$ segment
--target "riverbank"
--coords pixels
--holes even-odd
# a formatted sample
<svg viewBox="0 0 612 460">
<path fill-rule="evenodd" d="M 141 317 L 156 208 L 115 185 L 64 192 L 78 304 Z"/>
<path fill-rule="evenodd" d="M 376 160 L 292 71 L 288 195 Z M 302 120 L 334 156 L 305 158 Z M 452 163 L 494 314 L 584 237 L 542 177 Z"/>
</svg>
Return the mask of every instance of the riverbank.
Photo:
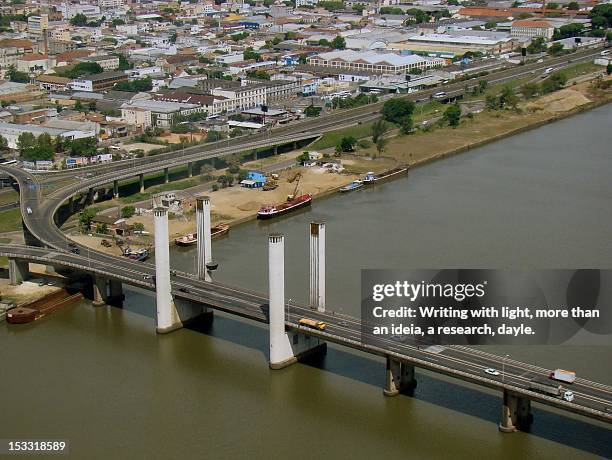
<svg viewBox="0 0 612 460">
<path fill-rule="evenodd" d="M 291 180 L 297 173 L 301 174 L 299 193 L 311 193 L 317 199 L 337 192 L 339 188 L 369 171 L 380 172 L 400 164 L 408 164 L 415 167 L 529 130 L 597 107 L 612 101 L 612 90 L 597 89 L 591 82 L 583 82 L 550 94 L 518 103 L 516 110 L 483 111 L 464 116 L 458 128 L 434 127 L 409 135 L 401 135 L 396 131 L 387 134 L 388 140 L 383 155 L 379 157 L 374 145 L 361 142 L 355 153 L 333 158 L 341 161 L 345 169 L 341 174 L 327 173 L 318 168 L 289 167 L 287 160 L 295 157 L 301 152 L 293 152 L 282 159 L 287 169 L 279 173 L 278 188 L 272 191 L 253 190 L 236 186 L 214 191 L 201 186 L 183 191 L 189 193 L 209 192 L 211 196 L 213 224 L 223 222 L 233 227 L 256 218 L 257 211 L 263 204 L 283 202 L 295 189 L 295 183 Z M 170 240 L 177 236 L 195 231 L 195 217 L 193 212 L 187 212 L 183 216 L 169 219 Z M 99 238 L 83 236 L 78 238 L 79 242 L 95 249 L 117 254 L 117 248 L 101 248 Z M 153 232 L 153 217 L 146 214 L 129 218 L 128 223 L 142 223 L 148 232 Z M 256 169 L 262 162 L 253 162 L 242 165 L 246 169 Z M 321 151 L 332 157 L 332 148 Z M 267 169 L 274 164 L 267 163 Z M 273 158 L 265 161 L 274 162 Z"/>
</svg>

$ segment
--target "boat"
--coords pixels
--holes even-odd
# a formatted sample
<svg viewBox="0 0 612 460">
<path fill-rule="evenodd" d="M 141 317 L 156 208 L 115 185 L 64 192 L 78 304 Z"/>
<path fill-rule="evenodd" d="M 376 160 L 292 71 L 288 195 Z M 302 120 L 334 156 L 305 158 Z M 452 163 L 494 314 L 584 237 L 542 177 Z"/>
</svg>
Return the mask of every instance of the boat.
<svg viewBox="0 0 612 460">
<path fill-rule="evenodd" d="M 370 185 L 394 178 L 395 177 L 407 173 L 409 169 L 409 165 L 405 165 L 384 172 L 378 175 L 371 171 L 367 173 L 363 180 L 364 185 Z"/>
<path fill-rule="evenodd" d="M 132 260 L 141 261 L 142 261 L 146 260 L 149 256 L 149 252 L 147 249 L 143 248 L 135 250 L 132 249 L 128 247 L 123 252 L 123 256 L 128 258 Z"/>
<path fill-rule="evenodd" d="M 189 246 L 197 243 L 197 234 L 192 233 L 188 233 L 188 234 L 182 236 L 174 239 L 174 241 L 176 245 L 181 246 Z"/>
<path fill-rule="evenodd" d="M 268 219 L 282 215 L 303 207 L 310 205 L 312 200 L 312 194 L 304 194 L 297 197 L 290 199 L 283 203 L 271 205 L 265 205 L 260 208 L 257 214 L 257 219 Z"/>
<path fill-rule="evenodd" d="M 260 208 L 257 214 L 257 219 L 268 219 L 282 215 L 303 207 L 310 205 L 312 200 L 312 194 L 304 194 L 297 196 L 297 193 L 301 176 L 300 172 L 292 180 L 298 180 L 292 194 L 288 195 L 287 199 L 284 203 L 269 205 L 265 205 Z"/>
<path fill-rule="evenodd" d="M 363 181 L 359 180 L 355 180 L 345 186 L 342 187 L 338 190 L 342 193 L 344 193 L 356 190 L 364 186 Z"/>
<path fill-rule="evenodd" d="M 175 244 L 179 246 L 188 246 L 193 245 L 197 243 L 197 233 L 189 233 L 183 236 L 174 239 Z M 230 228 L 228 224 L 218 224 L 218 225 L 211 227 L 211 238 L 219 237 L 227 234 Z"/>
</svg>

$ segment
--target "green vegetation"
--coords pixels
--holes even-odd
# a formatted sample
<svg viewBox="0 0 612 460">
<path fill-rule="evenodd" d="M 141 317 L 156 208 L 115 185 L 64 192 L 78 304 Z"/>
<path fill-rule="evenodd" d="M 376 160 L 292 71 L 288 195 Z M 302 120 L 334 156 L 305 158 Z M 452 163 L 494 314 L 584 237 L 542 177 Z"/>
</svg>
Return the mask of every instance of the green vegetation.
<svg viewBox="0 0 612 460">
<path fill-rule="evenodd" d="M 152 82 L 151 78 L 147 77 L 143 79 L 138 79 L 131 81 L 125 81 L 117 83 L 112 89 L 119 91 L 134 92 L 146 92 L 152 90 Z"/>
<path fill-rule="evenodd" d="M 372 142 L 376 144 L 380 138 L 382 138 L 384 134 L 388 131 L 389 127 L 387 123 L 383 119 L 379 119 L 372 124 L 371 129 L 372 138 Z"/>
<path fill-rule="evenodd" d="M 317 117 L 319 116 L 322 110 L 322 108 L 311 105 L 305 108 L 304 113 L 308 118 Z"/>
<path fill-rule="evenodd" d="M 591 19 L 592 29 L 604 29 L 612 27 L 612 4 L 608 3 L 606 4 L 598 4 L 590 11 L 589 15 Z"/>
<path fill-rule="evenodd" d="M 584 29 L 583 24 L 575 23 L 571 24 L 565 25 L 555 30 L 553 36 L 553 40 L 557 40 L 572 37 L 576 37 L 581 35 Z"/>
<path fill-rule="evenodd" d="M 401 8 L 397 7 L 381 7 L 379 11 L 382 15 L 388 14 L 391 15 L 402 15 L 405 13 L 404 12 Z"/>
<path fill-rule="evenodd" d="M 261 56 L 260 54 L 255 52 L 252 47 L 248 47 L 244 50 L 243 55 L 243 59 L 246 60 L 254 60 L 257 62 L 261 62 L 262 60 Z"/>
<path fill-rule="evenodd" d="M 23 132 L 18 138 L 17 145 L 21 158 L 28 161 L 47 160 L 51 160 L 54 155 L 54 149 L 51 137 L 49 134 L 45 133 L 41 134 L 37 139 L 31 132 Z"/>
<path fill-rule="evenodd" d="M 355 146 L 357 142 L 357 139 L 351 136 L 347 136 L 342 138 L 336 147 L 336 151 L 337 153 L 348 152 L 352 152 L 355 150 Z"/>
<path fill-rule="evenodd" d="M 9 232 L 18 231 L 22 229 L 22 223 L 21 208 L 15 208 L 10 210 L 6 211 L 0 213 L 0 233 L 5 233 Z"/>
<path fill-rule="evenodd" d="M 354 97 L 341 98 L 337 97 L 332 99 L 331 104 L 334 109 L 339 108 L 343 109 L 357 107 L 377 102 L 379 98 L 374 94 L 368 95 L 364 93 L 360 93 L 360 94 L 353 98 Z"/>
<path fill-rule="evenodd" d="M 85 233 L 89 231 L 91 222 L 96 215 L 97 212 L 95 208 L 85 208 L 79 215 L 78 221 L 80 230 Z"/>
<path fill-rule="evenodd" d="M 247 71 L 246 76 L 250 78 L 265 80 L 270 80 L 270 75 L 264 70 L 253 70 L 251 71 Z"/>
<path fill-rule="evenodd" d="M 94 137 L 88 137 L 86 138 L 76 139 L 69 141 L 68 146 L 70 156 L 77 157 L 83 156 L 90 157 L 97 153 L 97 139 Z"/>
<path fill-rule="evenodd" d="M 135 213 L 135 207 L 132 205 L 122 207 L 120 212 L 122 218 L 127 218 L 125 219 L 132 217 Z"/>
<path fill-rule="evenodd" d="M 28 74 L 24 72 L 18 71 L 16 69 L 12 64 L 8 69 L 6 75 L 7 79 L 12 82 L 23 83 L 29 83 L 30 80 Z"/>
<path fill-rule="evenodd" d="M 102 73 L 103 71 L 102 67 L 98 63 L 92 62 L 81 62 L 70 68 L 65 70 L 55 70 L 56 75 L 72 79 L 87 75 Z"/>
<path fill-rule="evenodd" d="M 461 113 L 461 109 L 458 104 L 453 104 L 448 107 L 445 111 L 443 116 L 443 120 L 448 123 L 449 126 L 456 128 L 460 123 Z"/>
<path fill-rule="evenodd" d="M 340 11 L 344 10 L 344 5 L 342 1 L 320 1 L 317 5 L 329 11 Z"/>
<path fill-rule="evenodd" d="M 316 150 L 334 147 L 340 142 L 343 137 L 354 137 L 357 139 L 361 139 L 370 135 L 371 127 L 374 122 L 368 122 L 344 128 L 331 132 L 327 132 L 319 139 L 313 143 L 310 147 Z"/>
<path fill-rule="evenodd" d="M 402 125 L 406 119 L 411 117 L 415 108 L 415 103 L 409 99 L 403 98 L 394 98 L 385 102 L 381 111 L 382 117 L 385 120 L 398 125 Z"/>
</svg>

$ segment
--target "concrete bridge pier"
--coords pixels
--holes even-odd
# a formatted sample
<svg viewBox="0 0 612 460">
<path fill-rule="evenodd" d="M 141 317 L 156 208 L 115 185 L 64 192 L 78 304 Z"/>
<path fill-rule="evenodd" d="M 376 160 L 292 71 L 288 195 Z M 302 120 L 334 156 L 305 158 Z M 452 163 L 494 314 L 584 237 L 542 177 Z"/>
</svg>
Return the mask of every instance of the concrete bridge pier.
<svg viewBox="0 0 612 460">
<path fill-rule="evenodd" d="M 209 282 L 212 282 L 212 270 L 216 269 L 216 265 L 213 261 L 212 256 L 211 233 L 211 219 L 210 208 L 211 210 L 210 197 L 200 195 L 196 197 L 196 206 L 197 260 L 197 274 L 199 279 Z M 209 315 L 213 314 L 212 308 L 204 307 L 204 313 Z"/>
<path fill-rule="evenodd" d="M 92 275 L 93 299 L 92 304 L 96 307 L 106 305 L 108 301 L 108 280 L 100 276 Z"/>
<path fill-rule="evenodd" d="M 68 201 L 68 205 L 69 213 L 72 214 L 74 213 L 74 209 L 75 207 L 74 202 L 74 198 L 71 196 Z"/>
<path fill-rule="evenodd" d="M 295 363 L 300 358 L 316 354 L 325 354 L 327 349 L 326 343 L 312 336 L 294 331 L 288 334 L 285 329 L 286 310 L 284 286 L 284 236 L 280 234 L 270 234 L 269 239 L 269 312 L 270 356 L 269 365 L 271 369 L 281 369 Z"/>
<path fill-rule="evenodd" d="M 118 180 L 114 180 L 113 183 L 113 198 L 119 198 L 119 182 Z"/>
<path fill-rule="evenodd" d="M 417 384 L 415 376 L 414 366 L 409 364 L 394 360 L 388 357 L 386 358 L 386 378 L 385 387 L 382 393 L 386 396 L 395 396 L 401 393 L 413 394 Z"/>
<path fill-rule="evenodd" d="M 86 196 L 85 203 L 87 205 L 89 205 L 93 203 L 95 194 L 95 189 L 93 188 L 89 188 Z"/>
<path fill-rule="evenodd" d="M 273 152 L 275 156 L 278 155 L 278 145 L 275 145 L 274 148 Z"/>
<path fill-rule="evenodd" d="M 188 177 L 191 178 L 193 177 L 193 162 L 188 162 L 187 167 Z"/>
<path fill-rule="evenodd" d="M 257 160 L 258 158 L 257 148 L 252 150 L 253 160 Z"/>
<path fill-rule="evenodd" d="M 164 183 L 169 183 L 169 168 L 165 168 L 163 169 L 164 175 Z"/>
<path fill-rule="evenodd" d="M 144 174 L 139 174 L 139 184 L 140 186 L 139 191 L 140 193 L 144 193 L 145 189 L 144 180 Z"/>
<path fill-rule="evenodd" d="M 15 259 L 9 259 L 9 275 L 10 285 L 18 285 L 29 278 L 29 263 L 27 262 Z"/>
<path fill-rule="evenodd" d="M 157 317 L 157 333 L 167 333 L 182 327 L 182 326 L 171 291 L 170 270 L 167 209 L 162 207 L 155 207 L 154 212 L 155 250 L 155 262 Z"/>
<path fill-rule="evenodd" d="M 122 282 L 115 280 L 109 280 L 109 290 L 108 301 L 112 306 L 122 307 L 124 298 L 122 287 Z"/>
<path fill-rule="evenodd" d="M 504 390 L 503 394 L 502 413 L 499 429 L 501 432 L 508 433 L 514 432 L 518 430 L 525 431 L 529 431 L 530 427 L 533 422 L 533 415 L 531 411 L 531 400 L 526 397 Z"/>
<path fill-rule="evenodd" d="M 311 222 L 310 227 L 310 307 L 324 313 L 325 309 L 325 223 L 321 222 Z"/>
</svg>

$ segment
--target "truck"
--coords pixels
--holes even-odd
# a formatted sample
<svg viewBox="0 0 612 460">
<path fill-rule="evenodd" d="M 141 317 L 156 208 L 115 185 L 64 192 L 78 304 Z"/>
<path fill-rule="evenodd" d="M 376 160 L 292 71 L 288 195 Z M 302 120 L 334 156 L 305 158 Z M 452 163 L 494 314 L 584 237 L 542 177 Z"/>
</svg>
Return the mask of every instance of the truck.
<svg viewBox="0 0 612 460">
<path fill-rule="evenodd" d="M 318 321 L 308 318 L 303 318 L 299 320 L 298 325 L 308 327 L 313 329 L 324 330 L 326 326 L 325 322 Z"/>
<path fill-rule="evenodd" d="M 556 385 L 548 380 L 541 378 L 535 378 L 529 380 L 529 389 L 552 396 L 558 397 L 561 396 L 563 390 L 561 385 Z"/>
<path fill-rule="evenodd" d="M 555 380 L 560 381 L 571 384 L 575 382 L 576 376 L 575 372 L 561 369 L 557 369 L 550 373 L 549 377 L 551 380 Z"/>
<path fill-rule="evenodd" d="M 551 396 L 564 399 L 564 400 L 569 402 L 573 402 L 574 398 L 574 394 L 572 391 L 566 390 L 559 384 L 555 384 L 546 379 L 542 377 L 537 377 L 530 380 L 529 385 L 529 390 L 531 390 Z"/>
</svg>

